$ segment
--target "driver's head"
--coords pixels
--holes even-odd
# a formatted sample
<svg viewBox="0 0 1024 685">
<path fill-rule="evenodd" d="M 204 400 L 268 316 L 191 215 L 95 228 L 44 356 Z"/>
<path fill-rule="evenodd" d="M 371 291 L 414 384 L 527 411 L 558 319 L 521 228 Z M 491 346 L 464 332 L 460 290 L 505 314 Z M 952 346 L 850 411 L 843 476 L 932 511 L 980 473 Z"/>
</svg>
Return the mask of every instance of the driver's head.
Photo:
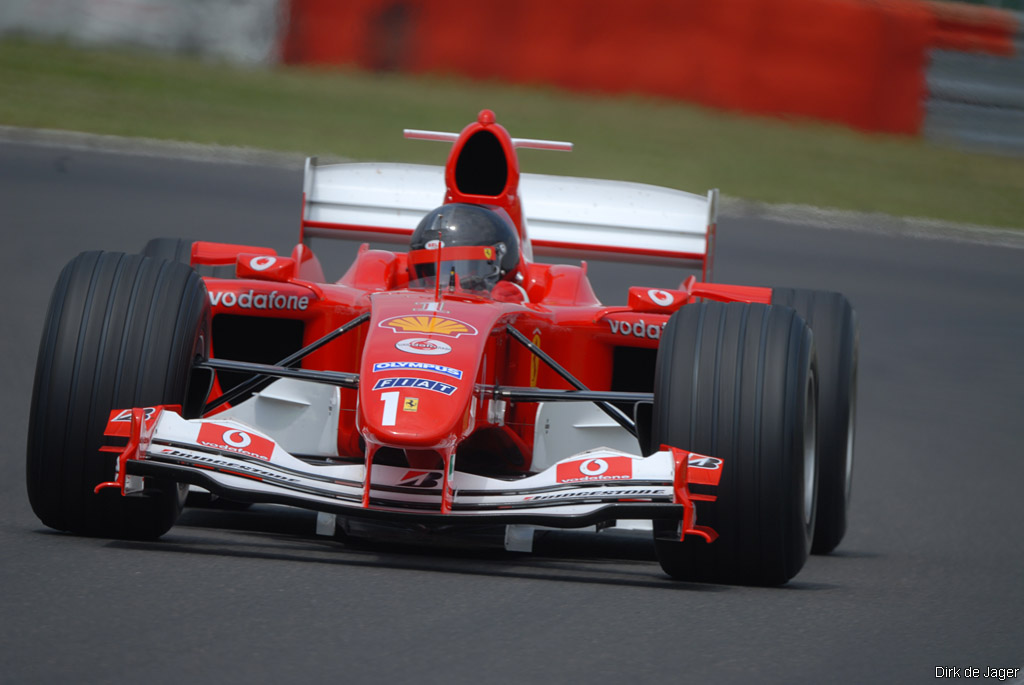
<svg viewBox="0 0 1024 685">
<path fill-rule="evenodd" d="M 512 277 L 519 263 L 519 242 L 515 227 L 504 213 L 473 204 L 454 203 L 444 205 L 428 213 L 419 223 L 412 236 L 409 256 L 413 279 L 428 283 L 434 282 L 437 259 L 436 248 L 441 247 L 441 272 L 442 284 L 446 284 L 452 270 L 457 274 L 459 284 L 463 289 L 489 291 L 499 280 Z"/>
</svg>

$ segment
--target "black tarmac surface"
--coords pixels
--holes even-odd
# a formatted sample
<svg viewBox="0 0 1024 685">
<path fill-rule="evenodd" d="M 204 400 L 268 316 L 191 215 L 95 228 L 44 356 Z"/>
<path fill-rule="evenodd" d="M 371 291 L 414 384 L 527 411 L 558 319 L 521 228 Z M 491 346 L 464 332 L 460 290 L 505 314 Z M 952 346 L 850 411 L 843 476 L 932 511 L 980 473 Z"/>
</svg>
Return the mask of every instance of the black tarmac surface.
<svg viewBox="0 0 1024 685">
<path fill-rule="evenodd" d="M 848 536 L 834 555 L 812 558 L 793 582 L 780 589 L 681 584 L 662 576 L 648 541 L 574 533 L 548 535 L 532 556 L 377 545 L 349 546 L 314 536 L 314 514 L 266 506 L 235 512 L 192 508 L 159 543 L 134 543 L 72 537 L 46 529 L 31 513 L 24 487 L 25 439 L 36 352 L 49 295 L 61 266 L 81 250 L 138 250 L 153 236 L 180 236 L 259 244 L 289 251 L 298 234 L 302 170 L 172 160 L 0 143 L 0 273 L 4 319 L 0 332 L 0 415 L 6 438 L 0 470 L 0 683 L 108 682 L 507 683 L 714 683 L 933 682 L 939 668 L 1021 669 L 1024 658 L 1024 249 L 788 225 L 778 221 L 721 218 L 716 276 L 722 282 L 835 289 L 847 293 L 861 320 L 860 391 L 853 507 Z M 684 275 L 663 269 L 591 264 L 592 279 L 605 303 L 622 303 L 629 285 L 674 286 Z"/>
</svg>

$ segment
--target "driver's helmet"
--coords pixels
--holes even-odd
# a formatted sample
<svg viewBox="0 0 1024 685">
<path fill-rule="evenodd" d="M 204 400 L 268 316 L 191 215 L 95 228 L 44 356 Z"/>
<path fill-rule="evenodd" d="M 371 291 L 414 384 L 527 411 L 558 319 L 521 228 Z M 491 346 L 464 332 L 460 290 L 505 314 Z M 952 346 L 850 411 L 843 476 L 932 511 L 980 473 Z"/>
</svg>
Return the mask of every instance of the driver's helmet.
<svg viewBox="0 0 1024 685">
<path fill-rule="evenodd" d="M 420 222 L 412 235 L 409 257 L 413 285 L 425 286 L 434 284 L 438 255 L 436 250 L 441 247 L 441 285 L 446 287 L 450 283 L 453 269 L 461 289 L 473 291 L 489 291 L 502 279 L 513 278 L 519 263 L 519 245 L 517 231 L 505 213 L 473 204 L 453 203 L 444 205 L 428 213 Z"/>
</svg>

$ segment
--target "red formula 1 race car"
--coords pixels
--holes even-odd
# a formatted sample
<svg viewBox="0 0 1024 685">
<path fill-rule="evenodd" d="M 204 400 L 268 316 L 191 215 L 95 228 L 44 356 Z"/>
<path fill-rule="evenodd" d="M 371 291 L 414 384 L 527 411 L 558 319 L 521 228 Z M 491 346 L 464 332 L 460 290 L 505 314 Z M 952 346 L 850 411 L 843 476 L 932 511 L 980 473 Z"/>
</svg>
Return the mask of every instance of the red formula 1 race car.
<svg viewBox="0 0 1024 685">
<path fill-rule="evenodd" d="M 857 336 L 854 312 L 840 293 L 720 285 L 710 282 L 717 197 L 631 183 L 519 173 L 517 147 L 568 149 L 565 143 L 512 138 L 487 109 L 458 134 L 407 130 L 406 136 L 451 142 L 447 166 L 306 163 L 301 241 L 288 257 L 260 247 L 162 239 L 150 242 L 142 255 L 84 252 L 65 267 L 54 290 L 40 349 L 28 437 L 27 484 L 32 507 L 43 523 L 57 529 L 104 536 L 158 537 L 174 524 L 190 485 L 231 501 L 293 505 L 318 512 L 317 531 L 371 535 L 382 528 L 455 530 L 494 526 L 510 550 L 529 551 L 536 528 L 650 527 L 662 568 L 673 578 L 761 584 L 783 584 L 800 570 L 810 551 L 830 552 L 844 535 L 852 465 Z M 604 306 L 595 298 L 583 266 L 537 263 L 534 254 L 669 263 L 704 270 L 671 290 L 631 286 L 626 306 Z M 327 236 L 403 244 L 395 251 L 363 247 L 343 278 L 329 284 L 310 243 Z"/>
</svg>

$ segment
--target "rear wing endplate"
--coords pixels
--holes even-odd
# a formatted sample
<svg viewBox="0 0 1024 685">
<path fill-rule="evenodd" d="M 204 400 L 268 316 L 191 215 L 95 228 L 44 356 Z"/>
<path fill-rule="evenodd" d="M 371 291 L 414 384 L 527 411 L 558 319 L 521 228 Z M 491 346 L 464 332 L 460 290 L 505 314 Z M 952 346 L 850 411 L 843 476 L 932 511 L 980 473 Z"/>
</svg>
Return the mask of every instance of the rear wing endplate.
<svg viewBox="0 0 1024 685">
<path fill-rule="evenodd" d="M 706 196 L 640 183 L 522 173 L 519 188 L 529 239 L 534 255 L 664 264 L 704 269 L 704 280 L 710 282 L 718 191 L 710 190 Z M 422 216 L 444 202 L 444 167 L 398 163 L 350 163 L 319 166 L 315 157 L 306 161 L 304 184 L 304 203 L 301 229 L 303 242 L 312 237 L 326 237 L 406 244 Z"/>
</svg>

